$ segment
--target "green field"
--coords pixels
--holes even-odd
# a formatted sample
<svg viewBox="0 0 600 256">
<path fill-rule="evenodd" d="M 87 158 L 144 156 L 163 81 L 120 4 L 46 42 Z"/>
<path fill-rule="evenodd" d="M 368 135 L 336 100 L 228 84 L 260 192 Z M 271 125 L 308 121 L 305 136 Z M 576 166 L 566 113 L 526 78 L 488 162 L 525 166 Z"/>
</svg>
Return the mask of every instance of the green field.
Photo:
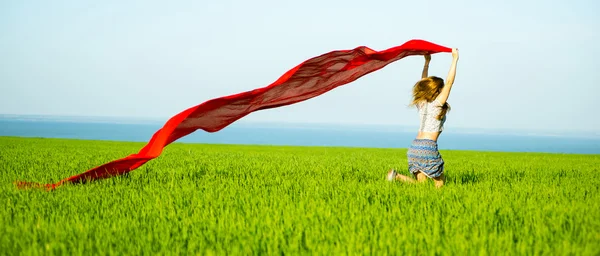
<svg viewBox="0 0 600 256">
<path fill-rule="evenodd" d="M 144 143 L 15 138 L 0 137 L 1 209 L 0 251 L 1 255 L 105 255 L 178 254 L 195 255 L 284 254 L 338 255 L 342 254 L 399 255 L 480 255 L 518 254 L 533 255 L 600 255 L 600 155 L 585 155 L 456 151 L 441 151 L 446 163 L 447 185 L 437 190 L 432 184 L 406 184 L 385 182 L 384 176 L 391 167 L 407 173 L 406 149 L 386 149 L 175 144 L 168 146 L 161 156 L 126 176 L 79 185 L 66 185 L 52 192 L 36 190 L 17 190 L 11 182 L 18 180 L 53 182 L 109 161 L 137 152 Z"/>
</svg>

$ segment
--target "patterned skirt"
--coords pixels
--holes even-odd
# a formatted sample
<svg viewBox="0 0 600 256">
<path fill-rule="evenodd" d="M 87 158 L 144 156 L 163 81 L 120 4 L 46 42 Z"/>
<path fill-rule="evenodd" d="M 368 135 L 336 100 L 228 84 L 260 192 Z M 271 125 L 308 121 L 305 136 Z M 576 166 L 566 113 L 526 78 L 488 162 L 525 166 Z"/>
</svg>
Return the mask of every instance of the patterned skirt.
<svg viewBox="0 0 600 256">
<path fill-rule="evenodd" d="M 435 178 L 439 177 L 443 174 L 444 170 L 444 162 L 438 150 L 438 146 L 436 141 L 431 140 L 427 139 L 414 139 L 407 153 L 408 160 L 409 170 L 414 176 L 419 172 L 423 173 L 427 176 L 431 178 Z"/>
</svg>

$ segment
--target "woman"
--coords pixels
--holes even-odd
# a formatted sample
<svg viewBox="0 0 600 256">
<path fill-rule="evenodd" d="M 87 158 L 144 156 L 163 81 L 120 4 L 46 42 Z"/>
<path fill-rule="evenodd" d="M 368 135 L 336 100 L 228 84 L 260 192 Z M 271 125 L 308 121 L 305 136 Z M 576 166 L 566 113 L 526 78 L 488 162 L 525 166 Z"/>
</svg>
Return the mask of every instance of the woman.
<svg viewBox="0 0 600 256">
<path fill-rule="evenodd" d="M 458 49 L 452 49 L 453 60 L 445 84 L 443 79 L 434 76 L 428 77 L 428 68 L 431 57 L 430 55 L 425 55 L 425 63 L 422 75 L 422 79 L 415 84 L 413 90 L 413 99 L 410 105 L 417 107 L 420 117 L 420 128 L 417 136 L 413 141 L 407 152 L 409 171 L 413 174 L 414 178 L 397 173 L 393 168 L 387 175 L 388 180 L 393 181 L 394 179 L 410 183 L 427 181 L 428 178 L 433 179 L 437 188 L 442 187 L 445 181 L 444 168 L 444 162 L 438 150 L 437 140 L 440 134 L 443 130 L 443 125 L 446 119 L 446 113 L 451 109 L 447 102 L 455 77 L 458 58 Z"/>
</svg>

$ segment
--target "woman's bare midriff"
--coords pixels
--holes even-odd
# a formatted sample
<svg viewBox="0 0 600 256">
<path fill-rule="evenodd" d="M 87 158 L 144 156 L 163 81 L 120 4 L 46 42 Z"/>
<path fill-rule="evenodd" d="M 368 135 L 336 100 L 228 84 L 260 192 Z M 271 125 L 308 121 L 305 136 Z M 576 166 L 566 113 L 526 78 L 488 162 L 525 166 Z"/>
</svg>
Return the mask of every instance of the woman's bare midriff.
<svg viewBox="0 0 600 256">
<path fill-rule="evenodd" d="M 435 141 L 437 141 L 438 138 L 441 132 L 422 132 L 420 131 L 417 136 L 416 138 L 419 139 L 427 139 Z"/>
</svg>

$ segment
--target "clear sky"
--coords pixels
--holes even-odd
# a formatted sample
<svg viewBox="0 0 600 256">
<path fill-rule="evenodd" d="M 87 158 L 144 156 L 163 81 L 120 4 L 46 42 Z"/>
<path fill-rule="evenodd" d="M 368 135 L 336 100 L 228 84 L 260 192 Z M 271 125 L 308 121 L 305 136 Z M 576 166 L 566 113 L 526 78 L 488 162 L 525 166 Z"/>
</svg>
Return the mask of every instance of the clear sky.
<svg viewBox="0 0 600 256">
<path fill-rule="evenodd" d="M 292 67 L 309 58 L 332 50 L 349 49 L 363 45 L 378 50 L 383 50 L 416 38 L 459 49 L 460 57 L 456 80 L 449 101 L 452 107 L 445 129 L 481 128 L 509 129 L 600 131 L 600 2 L 592 0 L 556 1 L 531 0 L 483 1 L 358 1 L 350 0 L 336 1 L 314 0 L 292 1 L 259 0 L 177 1 L 125 1 L 115 0 L 93 1 L 8 1 L 0 1 L 0 114 L 103 116 L 165 119 L 185 109 L 210 99 L 266 86 Z M 421 55 L 406 58 L 319 97 L 290 106 L 257 112 L 244 118 L 249 121 L 320 123 L 417 125 L 418 118 L 414 109 L 408 108 L 411 87 L 420 77 L 423 61 Z M 450 53 L 433 55 L 430 74 L 445 78 L 451 61 Z"/>
</svg>

